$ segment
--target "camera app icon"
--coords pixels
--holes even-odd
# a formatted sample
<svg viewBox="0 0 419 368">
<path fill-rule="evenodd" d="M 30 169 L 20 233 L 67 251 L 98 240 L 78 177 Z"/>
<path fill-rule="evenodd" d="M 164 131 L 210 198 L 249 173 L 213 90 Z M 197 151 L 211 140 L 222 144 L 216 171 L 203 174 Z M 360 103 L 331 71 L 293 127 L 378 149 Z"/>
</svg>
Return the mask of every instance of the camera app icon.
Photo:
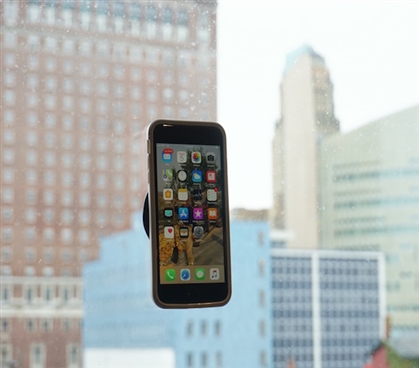
<svg viewBox="0 0 419 368">
<path fill-rule="evenodd" d="M 215 153 L 211 152 L 208 152 L 206 155 L 206 160 L 208 164 L 215 164 Z"/>
</svg>

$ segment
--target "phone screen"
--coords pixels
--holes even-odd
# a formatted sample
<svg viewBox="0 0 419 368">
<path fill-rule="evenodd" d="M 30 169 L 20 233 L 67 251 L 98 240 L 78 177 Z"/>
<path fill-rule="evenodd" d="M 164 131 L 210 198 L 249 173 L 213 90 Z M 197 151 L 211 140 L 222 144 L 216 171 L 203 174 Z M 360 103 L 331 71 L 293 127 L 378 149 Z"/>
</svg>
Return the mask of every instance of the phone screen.
<svg viewBox="0 0 419 368">
<path fill-rule="evenodd" d="M 159 280 L 160 284 L 217 283 L 225 283 L 224 249 L 223 186 L 223 163 L 221 147 L 216 145 L 200 145 L 165 143 L 156 143 L 156 149 L 158 238 Z"/>
</svg>

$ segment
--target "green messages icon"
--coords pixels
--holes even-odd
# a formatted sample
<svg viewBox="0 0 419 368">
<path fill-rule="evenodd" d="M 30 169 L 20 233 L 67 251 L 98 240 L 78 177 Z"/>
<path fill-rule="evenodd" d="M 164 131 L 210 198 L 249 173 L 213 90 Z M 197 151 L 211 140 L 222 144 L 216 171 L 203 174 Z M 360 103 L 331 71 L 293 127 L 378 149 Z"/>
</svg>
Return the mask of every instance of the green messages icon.
<svg viewBox="0 0 419 368">
<path fill-rule="evenodd" d="M 166 279 L 166 281 L 174 281 L 175 279 L 175 270 L 173 269 L 166 269 L 165 273 Z"/>
<path fill-rule="evenodd" d="M 199 268 L 195 269 L 195 274 L 196 280 L 204 280 L 205 278 L 205 270 L 202 268 Z"/>
</svg>

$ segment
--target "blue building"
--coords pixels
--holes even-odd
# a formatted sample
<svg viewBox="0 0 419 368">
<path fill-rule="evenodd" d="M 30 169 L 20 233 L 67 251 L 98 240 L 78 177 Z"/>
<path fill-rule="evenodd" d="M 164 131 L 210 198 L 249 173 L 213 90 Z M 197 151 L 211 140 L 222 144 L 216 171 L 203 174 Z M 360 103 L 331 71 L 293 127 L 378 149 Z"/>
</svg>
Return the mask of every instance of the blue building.
<svg viewBox="0 0 419 368">
<path fill-rule="evenodd" d="M 280 368 L 292 367 L 305 368 L 347 368 L 362 367 L 367 353 L 385 337 L 385 274 L 383 253 L 374 252 L 313 251 L 278 249 L 272 249 L 272 299 L 273 321 L 273 354 L 274 366 Z"/>
<path fill-rule="evenodd" d="M 85 314 L 83 331 L 85 367 L 113 367 L 117 364 L 126 367 L 131 366 L 200 367 L 272 367 L 272 344 L 270 300 L 270 260 L 269 227 L 266 222 L 231 222 L 233 296 L 228 305 L 220 308 L 177 310 L 163 310 L 153 305 L 151 287 L 151 255 L 150 242 L 143 230 L 141 215 L 136 213 L 133 218 L 133 229 L 101 239 L 101 254 L 98 260 L 86 265 L 84 269 L 84 300 Z"/>
</svg>

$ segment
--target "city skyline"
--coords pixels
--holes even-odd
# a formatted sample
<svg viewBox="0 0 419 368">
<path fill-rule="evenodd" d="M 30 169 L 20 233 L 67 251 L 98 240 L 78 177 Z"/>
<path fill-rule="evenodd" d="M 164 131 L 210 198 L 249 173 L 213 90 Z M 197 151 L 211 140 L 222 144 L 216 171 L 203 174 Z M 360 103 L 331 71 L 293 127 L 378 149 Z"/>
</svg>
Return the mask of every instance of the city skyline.
<svg viewBox="0 0 419 368">
<path fill-rule="evenodd" d="M 270 143 L 274 134 L 274 125 L 280 115 L 279 88 L 285 66 L 287 54 L 302 45 L 308 44 L 326 59 L 334 87 L 335 113 L 344 133 L 380 118 L 413 106 L 419 102 L 419 56 L 416 51 L 419 46 L 419 2 L 355 2 L 347 1 L 325 2 L 259 1 L 242 1 L 239 8 L 234 1 L 221 1 L 218 5 L 218 120 L 225 128 L 227 133 L 230 195 L 230 208 L 269 209 L 272 205 L 272 183 L 270 179 L 272 164 Z M 250 170 L 265 179 L 259 181 L 258 195 L 248 196 L 241 177 Z"/>
</svg>

